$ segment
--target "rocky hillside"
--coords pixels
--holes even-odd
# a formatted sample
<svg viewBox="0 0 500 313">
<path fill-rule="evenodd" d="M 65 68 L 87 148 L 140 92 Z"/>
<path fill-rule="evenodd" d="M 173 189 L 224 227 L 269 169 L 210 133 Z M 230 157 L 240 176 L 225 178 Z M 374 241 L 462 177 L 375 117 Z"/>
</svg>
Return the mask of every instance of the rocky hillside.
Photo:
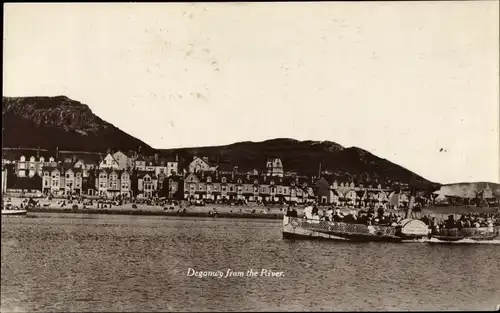
<svg viewBox="0 0 500 313">
<path fill-rule="evenodd" d="M 60 150 L 70 150 L 103 152 L 108 148 L 121 149 L 125 150 L 136 149 L 141 145 L 144 152 L 153 151 L 150 146 L 124 132 L 93 114 L 88 106 L 77 101 L 72 100 L 64 96 L 56 97 L 2 97 L 2 143 L 4 147 L 41 148 L 53 149 L 58 146 Z"/>
<path fill-rule="evenodd" d="M 262 142 L 242 142 L 223 146 L 160 150 L 162 154 L 169 155 L 177 154 L 187 161 L 192 160 L 193 156 L 208 157 L 210 162 L 221 164 L 226 166 L 237 165 L 241 171 L 247 171 L 255 169 L 260 170 L 264 169 L 267 158 L 278 158 L 282 160 L 285 172 L 295 172 L 307 175 L 318 176 L 321 162 L 322 175 L 341 181 L 354 181 L 355 183 L 392 185 L 395 181 L 406 183 L 416 187 L 436 190 L 440 185 L 429 181 L 422 177 L 404 168 L 385 159 L 380 158 L 362 149 L 355 147 L 345 148 L 338 144 L 328 141 L 299 141 L 292 139 L 275 139 Z"/>
<path fill-rule="evenodd" d="M 341 181 L 351 181 L 358 183 L 389 186 L 397 181 L 421 188 L 437 190 L 439 186 L 396 164 L 356 147 L 345 148 L 331 141 L 301 141 L 283 138 L 259 142 L 241 142 L 225 146 L 155 150 L 143 142 L 127 134 L 93 114 L 88 106 L 63 96 L 57 97 L 28 97 L 16 98 L 6 97 L 2 98 L 3 147 L 39 148 L 53 150 L 57 147 L 61 150 L 103 152 L 109 148 L 115 150 L 137 150 L 140 146 L 143 154 L 150 155 L 158 151 L 160 155 L 169 156 L 178 155 L 185 165 L 195 156 L 208 157 L 210 161 L 226 168 L 237 165 L 241 171 L 262 170 L 268 158 L 281 158 L 286 172 L 295 172 L 302 175 L 318 176 L 320 163 L 323 176 Z"/>
</svg>

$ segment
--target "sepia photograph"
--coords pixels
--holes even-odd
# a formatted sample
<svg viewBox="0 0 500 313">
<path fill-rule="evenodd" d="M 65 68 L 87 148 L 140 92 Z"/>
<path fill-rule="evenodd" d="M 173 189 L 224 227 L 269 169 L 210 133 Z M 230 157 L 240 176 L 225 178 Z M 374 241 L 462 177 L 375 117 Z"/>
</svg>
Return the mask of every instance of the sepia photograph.
<svg viewBox="0 0 500 313">
<path fill-rule="evenodd" d="M 420 311 L 500 311 L 500 173 L 499 0 L 471 1 L 398 1 L 103 3 L 3 3 L 3 45 L 1 220 L 1 312 L 161 312 Z"/>
</svg>

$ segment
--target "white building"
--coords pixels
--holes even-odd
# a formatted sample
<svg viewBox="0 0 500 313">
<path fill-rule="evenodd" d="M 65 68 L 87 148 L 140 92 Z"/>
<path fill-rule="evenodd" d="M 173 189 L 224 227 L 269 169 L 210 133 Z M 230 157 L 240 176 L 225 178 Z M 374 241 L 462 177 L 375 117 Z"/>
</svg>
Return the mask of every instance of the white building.
<svg viewBox="0 0 500 313">
<path fill-rule="evenodd" d="M 266 163 L 266 175 L 269 176 L 274 176 L 283 177 L 284 173 L 283 169 L 283 165 L 281 159 L 277 158 L 272 158 L 274 159 L 268 159 Z"/>
<path fill-rule="evenodd" d="M 114 161 L 115 160 L 118 164 L 118 169 L 122 170 L 126 170 L 128 168 L 129 164 L 127 155 L 120 151 L 118 151 L 113 154 Z"/>
<path fill-rule="evenodd" d="M 101 161 L 99 165 L 99 169 L 119 169 L 120 165 L 119 164 L 111 154 L 107 154 L 105 158 Z"/>
</svg>

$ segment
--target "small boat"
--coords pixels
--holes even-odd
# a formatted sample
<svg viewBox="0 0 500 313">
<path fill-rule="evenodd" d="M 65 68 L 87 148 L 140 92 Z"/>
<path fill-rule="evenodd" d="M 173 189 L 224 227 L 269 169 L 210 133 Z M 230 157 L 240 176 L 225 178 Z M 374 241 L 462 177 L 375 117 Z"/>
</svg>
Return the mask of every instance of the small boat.
<svg viewBox="0 0 500 313">
<path fill-rule="evenodd" d="M 27 210 L 21 209 L 8 209 L 2 208 L 1 213 L 2 216 L 7 215 L 25 215 L 27 214 Z"/>
<path fill-rule="evenodd" d="M 433 230 L 430 235 L 431 238 L 437 239 L 441 241 L 451 242 L 468 241 L 490 241 L 499 238 L 500 234 L 500 229 L 493 227 L 481 227 L 477 228 L 465 228 L 459 229 L 455 228 L 451 229 L 443 229 Z"/>
<path fill-rule="evenodd" d="M 428 237 L 428 228 L 426 224 L 419 220 L 409 219 L 404 219 L 396 226 L 385 226 L 358 224 L 313 220 L 296 217 L 284 216 L 283 223 L 283 239 L 324 239 L 350 241 L 374 241 L 397 242 L 414 241 L 424 239 Z"/>
</svg>

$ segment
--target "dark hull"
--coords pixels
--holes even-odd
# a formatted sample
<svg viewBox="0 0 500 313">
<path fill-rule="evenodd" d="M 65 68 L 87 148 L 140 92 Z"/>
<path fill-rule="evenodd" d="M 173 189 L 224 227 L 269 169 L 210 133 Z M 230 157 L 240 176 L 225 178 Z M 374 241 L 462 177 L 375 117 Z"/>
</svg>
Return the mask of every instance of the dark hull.
<svg viewBox="0 0 500 313">
<path fill-rule="evenodd" d="M 404 239 L 401 237 L 381 237 L 365 235 L 353 234 L 333 234 L 325 236 L 317 236 L 310 234 L 311 235 L 299 234 L 295 233 L 283 232 L 283 239 L 298 240 L 335 240 L 340 241 L 363 242 L 394 242 L 396 243 L 403 242 Z"/>
<path fill-rule="evenodd" d="M 464 240 L 483 241 L 490 241 L 494 240 L 498 238 L 498 235 L 494 235 L 477 237 L 456 237 L 444 236 L 432 235 L 431 238 L 437 239 L 441 241 L 454 242 L 462 241 Z"/>
</svg>

